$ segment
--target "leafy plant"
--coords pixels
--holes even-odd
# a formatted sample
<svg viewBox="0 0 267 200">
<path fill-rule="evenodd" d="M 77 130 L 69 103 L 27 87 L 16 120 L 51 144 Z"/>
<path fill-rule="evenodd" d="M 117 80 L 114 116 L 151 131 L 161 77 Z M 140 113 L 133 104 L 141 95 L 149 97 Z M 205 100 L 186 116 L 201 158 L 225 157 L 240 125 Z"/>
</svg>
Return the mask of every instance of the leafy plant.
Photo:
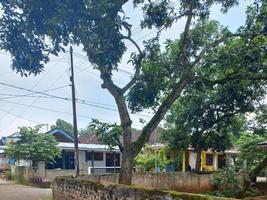
<svg viewBox="0 0 267 200">
<path fill-rule="evenodd" d="M 54 136 L 47 134 L 39 133 L 39 128 L 22 127 L 21 129 L 20 127 L 20 132 L 18 140 L 16 142 L 8 144 L 6 150 L 5 148 L 5 152 L 9 158 L 15 159 L 18 160 L 25 160 L 32 161 L 34 167 L 39 161 L 49 162 L 53 162 L 55 157 L 60 157 L 61 155 L 61 150 L 57 147 L 57 143 L 54 137 Z"/>
</svg>

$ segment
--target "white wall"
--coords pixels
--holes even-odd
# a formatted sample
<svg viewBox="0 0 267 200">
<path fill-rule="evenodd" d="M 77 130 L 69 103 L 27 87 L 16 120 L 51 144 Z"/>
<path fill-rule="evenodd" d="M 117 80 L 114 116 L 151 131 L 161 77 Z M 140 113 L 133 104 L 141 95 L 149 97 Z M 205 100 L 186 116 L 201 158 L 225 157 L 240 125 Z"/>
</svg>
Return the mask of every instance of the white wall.
<svg viewBox="0 0 267 200">
<path fill-rule="evenodd" d="M 213 155 L 213 170 L 217 170 L 217 169 L 218 163 L 217 165 L 218 161 L 218 156 L 215 152 Z"/>
<path fill-rule="evenodd" d="M 0 154 L 0 169 L 3 164 L 8 164 L 8 158 L 5 157 L 4 154 Z"/>
<path fill-rule="evenodd" d="M 196 165 L 196 161 L 197 155 L 195 152 L 190 151 L 189 154 L 189 164 L 191 167 L 191 169 L 195 169 Z"/>
</svg>

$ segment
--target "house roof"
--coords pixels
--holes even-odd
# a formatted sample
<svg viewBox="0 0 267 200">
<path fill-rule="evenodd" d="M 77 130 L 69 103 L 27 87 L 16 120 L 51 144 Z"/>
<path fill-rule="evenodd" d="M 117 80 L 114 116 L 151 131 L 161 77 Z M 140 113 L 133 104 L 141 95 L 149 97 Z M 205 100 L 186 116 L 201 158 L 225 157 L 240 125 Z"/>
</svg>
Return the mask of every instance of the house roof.
<svg viewBox="0 0 267 200">
<path fill-rule="evenodd" d="M 257 144 L 257 148 L 263 150 L 267 150 L 267 140 L 264 141 Z"/>
<path fill-rule="evenodd" d="M 58 128 L 55 128 L 47 132 L 47 134 L 51 134 L 55 136 L 57 141 L 60 142 L 74 142 L 74 140 L 73 136 L 70 135 L 70 134 L 63 130 Z"/>
<path fill-rule="evenodd" d="M 4 153 L 4 149 L 7 147 L 3 145 L 0 145 L 0 154 L 3 154 Z"/>
<path fill-rule="evenodd" d="M 80 150 L 95 151 L 110 151 L 110 149 L 107 145 L 99 144 L 83 144 L 79 143 L 78 145 L 78 149 Z M 74 143 L 66 143 L 62 142 L 58 144 L 58 147 L 65 150 L 73 150 L 74 148 Z M 115 151 L 119 151 L 119 149 L 120 148 L 116 147 L 112 150 Z"/>
<path fill-rule="evenodd" d="M 22 136 L 20 134 L 20 132 L 16 132 L 12 134 L 6 137 L 10 138 L 14 138 Z"/>
<path fill-rule="evenodd" d="M 83 135 L 79 137 L 79 141 L 84 144 L 103 144 L 103 143 L 99 137 L 95 134 L 93 133 L 91 134 Z M 148 143 L 149 144 L 153 144 L 160 143 L 157 141 L 160 141 L 160 137 L 157 131 L 153 131 L 150 136 Z M 133 131 L 132 134 L 132 140 L 133 142 L 137 140 L 139 137 L 141 133 L 141 131 Z M 122 139 L 121 140 L 122 142 Z"/>
</svg>

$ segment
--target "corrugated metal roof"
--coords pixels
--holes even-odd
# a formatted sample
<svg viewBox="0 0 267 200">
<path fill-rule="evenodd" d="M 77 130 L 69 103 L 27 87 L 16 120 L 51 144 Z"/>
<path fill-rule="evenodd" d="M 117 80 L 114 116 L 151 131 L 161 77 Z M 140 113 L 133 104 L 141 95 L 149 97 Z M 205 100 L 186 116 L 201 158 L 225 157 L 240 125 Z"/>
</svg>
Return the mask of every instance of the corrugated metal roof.
<svg viewBox="0 0 267 200">
<path fill-rule="evenodd" d="M 7 146 L 1 145 L 0 146 L 0 150 L 4 150 L 6 147 Z"/>
<path fill-rule="evenodd" d="M 265 141 L 258 143 L 258 145 L 267 145 L 267 140 L 265 140 Z"/>
<path fill-rule="evenodd" d="M 79 143 L 78 146 L 79 150 L 86 150 L 103 151 L 110 151 L 110 149 L 107 145 L 97 144 L 83 144 Z M 67 149 L 65 150 L 71 149 L 69 150 L 74 149 L 74 143 L 59 143 L 58 147 L 62 149 Z M 117 147 L 115 147 L 113 151 L 119 151 L 119 148 Z"/>
</svg>

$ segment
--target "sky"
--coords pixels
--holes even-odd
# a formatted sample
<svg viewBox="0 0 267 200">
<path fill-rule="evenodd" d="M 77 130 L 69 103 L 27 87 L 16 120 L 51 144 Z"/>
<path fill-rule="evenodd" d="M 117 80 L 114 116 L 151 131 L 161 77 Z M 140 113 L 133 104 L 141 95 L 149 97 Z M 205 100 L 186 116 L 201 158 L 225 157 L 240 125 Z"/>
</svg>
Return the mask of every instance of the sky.
<svg viewBox="0 0 267 200">
<path fill-rule="evenodd" d="M 0 137 L 9 135 L 17 131 L 20 126 L 34 126 L 38 124 L 46 124 L 43 130 L 50 129 L 51 125 L 55 123 L 56 119 L 63 119 L 72 123 L 72 106 L 71 101 L 35 94 L 28 95 L 32 92 L 11 87 L 14 86 L 34 91 L 44 91 L 49 94 L 69 99 L 71 98 L 71 91 L 69 77 L 70 57 L 69 52 L 63 53 L 56 57 L 51 57 L 51 61 L 45 65 L 45 71 L 37 76 L 22 77 L 11 70 L 11 56 L 7 53 L 0 50 L 0 105 Z M 85 128 L 93 117 L 101 121 L 112 122 L 119 122 L 119 117 L 113 97 L 105 90 L 101 88 L 101 82 L 98 71 L 93 68 L 88 61 L 81 47 L 74 46 L 74 63 L 76 91 L 76 96 L 82 103 L 77 104 L 78 129 Z M 226 14 L 221 14 L 219 6 L 214 6 L 211 11 L 211 18 L 219 21 L 223 26 L 228 26 L 230 30 L 234 31 L 245 23 L 245 14 L 246 6 L 252 2 L 251 1 L 240 1 L 239 5 L 233 8 Z M 131 1 L 124 6 L 124 11 L 129 18 L 129 22 L 133 24 L 133 38 L 137 40 L 140 45 L 142 45 L 142 40 L 148 39 L 155 35 L 155 30 L 141 30 L 138 25 L 142 16 L 140 9 L 133 9 Z M 122 60 L 118 72 L 114 72 L 114 82 L 121 86 L 125 85 L 132 75 L 133 70 L 127 62 L 131 51 L 135 51 L 134 46 L 126 42 L 128 50 Z M 162 44 L 167 39 L 173 39 L 178 37 L 184 27 L 184 19 L 182 19 L 171 28 L 161 34 L 161 40 Z M 148 121 L 153 113 L 151 110 L 137 114 L 131 114 L 134 128 L 140 129 L 145 125 L 139 120 Z M 18 96 L 27 94 L 28 96 Z"/>
</svg>

